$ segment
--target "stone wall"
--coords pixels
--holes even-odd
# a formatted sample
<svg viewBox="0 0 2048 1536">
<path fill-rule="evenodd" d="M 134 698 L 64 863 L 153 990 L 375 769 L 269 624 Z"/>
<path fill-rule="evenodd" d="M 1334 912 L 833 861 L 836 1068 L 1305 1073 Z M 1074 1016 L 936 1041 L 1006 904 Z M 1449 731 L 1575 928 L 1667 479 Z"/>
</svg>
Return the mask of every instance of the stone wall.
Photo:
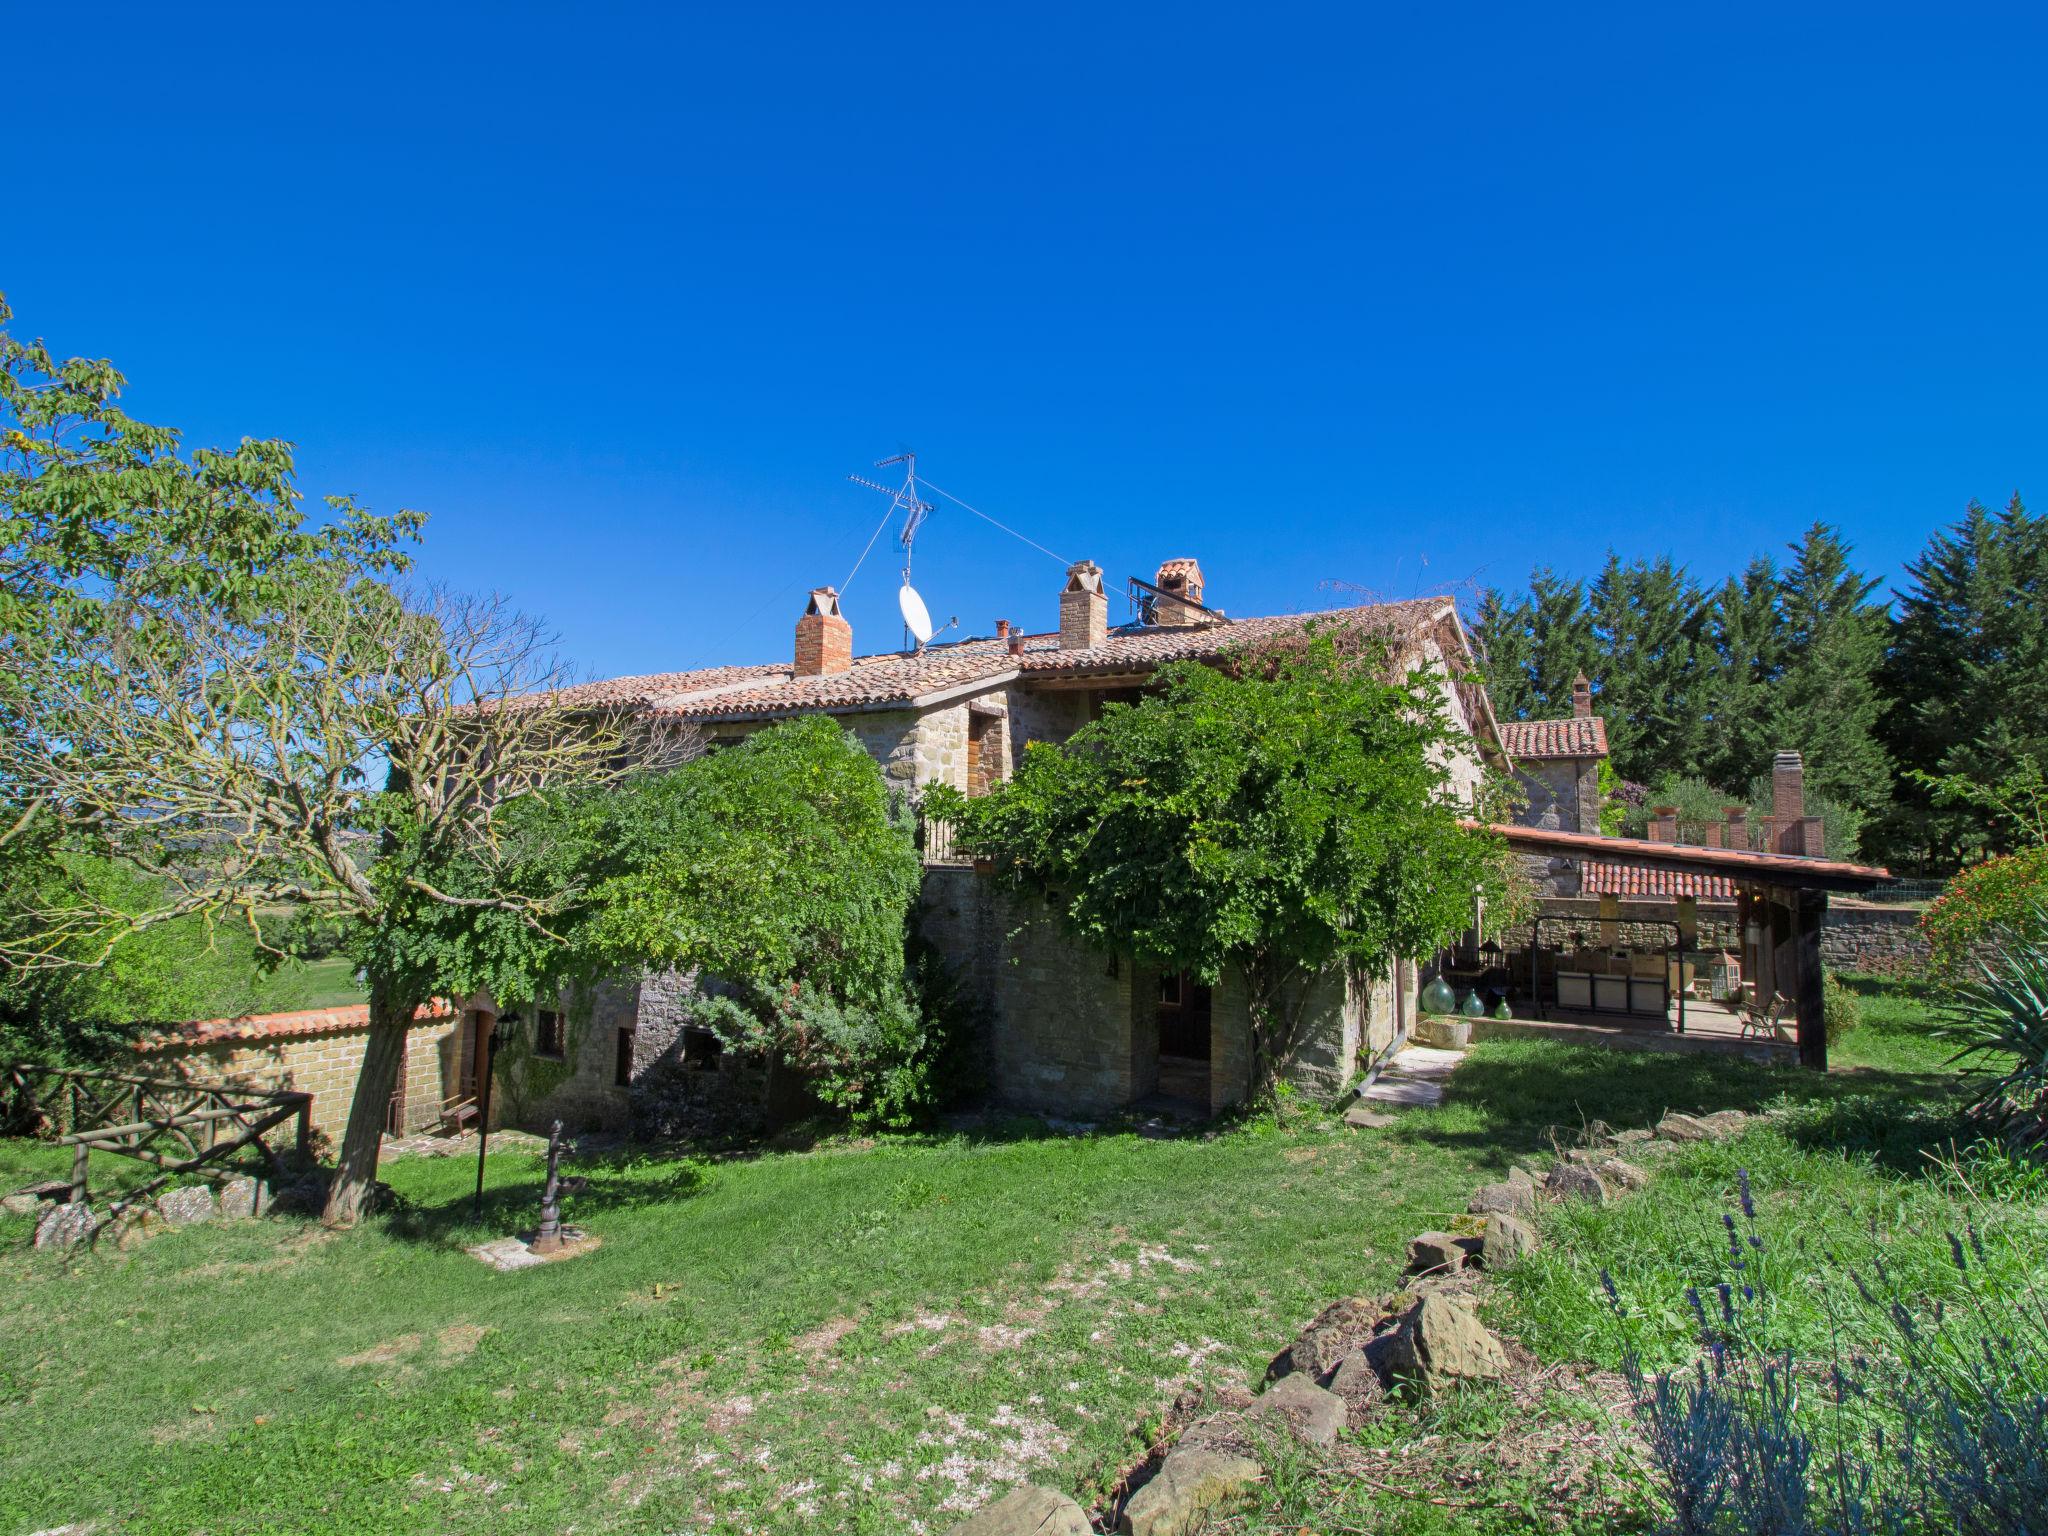
<svg viewBox="0 0 2048 1536">
<path fill-rule="evenodd" d="M 1920 912 L 1909 908 L 1851 904 L 1831 900 L 1821 936 L 1822 961 L 1829 970 L 1905 974 L 1923 971 L 1931 958 L 1931 950 L 1919 926 Z"/>
<path fill-rule="evenodd" d="M 1672 945 L 1675 936 L 1668 925 L 1678 920 L 1675 902 L 1623 901 L 1619 903 L 1618 946 L 1636 950 L 1664 950 Z M 1539 910 L 1545 918 L 1561 918 L 1569 921 L 1545 924 L 1542 939 L 1547 948 L 1566 940 L 1573 925 L 1585 931 L 1589 945 L 1601 945 L 1600 902 L 1598 897 L 1550 897 L 1539 902 Z M 1695 950 L 1738 952 L 1739 932 L 1732 904 L 1703 902 L 1698 905 Z M 1500 940 L 1511 951 L 1526 947 L 1529 931 L 1523 926 Z"/>
<path fill-rule="evenodd" d="M 262 1034 L 263 1020 L 251 1020 L 246 1036 L 155 1046 L 142 1053 L 141 1069 L 144 1073 L 312 1093 L 312 1129 L 338 1143 L 347 1119 L 368 1038 L 366 1021 L 303 1034 Z M 404 1129 L 410 1133 L 436 1125 L 443 1102 L 459 1093 L 465 1076 L 463 1014 L 451 1012 L 420 1022 L 409 1032 L 404 1081 Z"/>
</svg>

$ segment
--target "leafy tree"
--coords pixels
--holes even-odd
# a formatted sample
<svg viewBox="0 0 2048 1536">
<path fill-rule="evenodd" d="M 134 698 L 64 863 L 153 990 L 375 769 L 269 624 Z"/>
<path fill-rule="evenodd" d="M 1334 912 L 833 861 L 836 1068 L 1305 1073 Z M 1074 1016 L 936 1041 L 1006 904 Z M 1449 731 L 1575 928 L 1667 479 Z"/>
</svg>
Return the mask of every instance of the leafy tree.
<svg viewBox="0 0 2048 1536">
<path fill-rule="evenodd" d="M 591 802 L 585 842 L 603 849 L 603 875 L 592 884 L 588 929 L 577 941 L 586 963 L 601 973 L 641 965 L 697 972 L 720 984 L 699 1013 L 733 1048 L 769 1055 L 800 1072 L 825 1101 L 861 1119 L 901 1123 L 929 1102 L 943 1035 L 906 963 L 906 932 L 921 890 L 921 867 L 908 818 L 892 805 L 875 761 L 840 725 L 821 715 L 778 724 L 676 771 L 640 778 Z"/>
<path fill-rule="evenodd" d="M 641 747 L 613 722 L 547 691 L 562 678 L 537 627 L 494 603 L 404 594 L 392 584 L 422 523 L 416 513 L 380 518 L 340 499 L 320 527 L 304 522 L 289 444 L 245 441 L 236 451 L 182 451 L 177 433 L 136 422 L 115 404 L 123 379 L 107 362 L 66 361 L 0 333 L 0 635 L 10 663 L 0 674 L 0 779 L 11 809 L 0 840 L 47 834 L 68 851 L 139 873 L 147 901 L 114 900 L 85 881 L 21 911 L 0 938 L 0 957 L 16 972 L 100 966 L 134 937 L 190 919 L 237 921 L 261 948 L 278 949 L 278 913 L 306 909 L 343 926 L 369 981 L 371 1031 L 326 1210 L 330 1222 L 353 1223 L 373 1182 L 384 1115 L 414 1013 L 438 990 L 468 990 L 567 942 L 557 927 L 584 896 L 574 885 L 532 889 L 497 832 L 514 806 L 627 771 Z M 390 767 L 382 790 L 367 771 L 379 757 Z"/>
<path fill-rule="evenodd" d="M 1112 706 L 1060 746 L 1032 743 L 1013 778 L 971 801 L 949 791 L 928 792 L 933 812 L 956 820 L 956 846 L 994 858 L 1004 879 L 1045 896 L 1070 931 L 1089 944 L 1214 981 L 1227 967 L 1243 975 L 1248 989 L 1257 1084 L 1268 1089 L 1294 1046 L 1309 979 L 1337 963 L 1377 975 L 1397 956 L 1431 953 L 1470 922 L 1474 885 L 1503 894 L 1503 862 L 1487 839 L 1463 827 L 1443 764 L 1455 741 L 1437 688 L 1425 672 L 1404 676 L 1378 645 L 1346 657 L 1353 627 L 1333 625 L 1283 654 L 1247 656 L 1227 670 L 1186 662 L 1161 669 L 1154 689 L 1134 706 Z"/>
<path fill-rule="evenodd" d="M 1481 596 L 1472 638 L 1480 659 L 1482 676 L 1498 720 L 1520 720 L 1532 717 L 1534 702 L 1535 646 L 1532 631 L 1535 610 L 1527 600 L 1508 601 L 1498 588 L 1488 588 Z"/>
<path fill-rule="evenodd" d="M 1880 812 L 1891 798 L 1891 764 L 1876 736 L 1882 705 L 1876 678 L 1884 660 L 1889 617 L 1883 607 L 1867 601 L 1879 585 L 1850 566 L 1851 550 L 1834 528 L 1816 522 L 1792 549 L 1793 559 L 1780 582 L 1784 662 L 1777 726 L 1783 746 L 1801 751 L 1808 790 L 1868 817 Z"/>
<path fill-rule="evenodd" d="M 1704 732 L 1697 692 L 1703 599 L 1691 577 L 1668 558 L 1624 563 L 1611 552 L 1590 596 L 1594 628 L 1602 653 L 1597 677 L 1615 769 L 1628 779 L 1648 779 L 1662 772 L 1696 771 Z"/>
<path fill-rule="evenodd" d="M 1884 836 L 1894 857 L 1949 868 L 1976 853 L 2015 846 L 1980 807 L 1936 801 L 1921 776 L 1961 775 L 1989 785 L 2010 778 L 2026 763 L 2048 761 L 2048 541 L 2048 521 L 2029 512 L 2016 493 L 2001 513 L 1992 513 L 1973 500 L 1960 521 L 1934 535 L 1921 555 L 1907 567 L 1907 586 L 1897 594 L 1898 617 L 1881 683 L 1889 702 L 1881 722 L 1882 739 L 1904 776 Z"/>
</svg>

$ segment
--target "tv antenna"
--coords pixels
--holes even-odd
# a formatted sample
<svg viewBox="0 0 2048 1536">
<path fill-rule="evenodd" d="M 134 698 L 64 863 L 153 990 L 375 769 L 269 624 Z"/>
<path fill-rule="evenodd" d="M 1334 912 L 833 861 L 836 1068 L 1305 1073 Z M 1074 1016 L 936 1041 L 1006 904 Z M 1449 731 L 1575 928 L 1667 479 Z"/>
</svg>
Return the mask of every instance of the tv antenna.
<svg viewBox="0 0 2048 1536">
<path fill-rule="evenodd" d="M 907 450 L 882 460 L 874 465 L 878 470 L 900 464 L 906 468 L 902 486 L 892 487 L 859 475 L 848 475 L 849 481 L 890 496 L 893 510 L 902 510 L 904 519 L 898 540 L 903 552 L 898 605 L 905 622 L 905 649 L 921 651 L 943 630 L 935 630 L 925 603 L 911 583 L 915 537 L 935 505 L 919 497 L 915 452 Z M 957 616 L 944 627 L 949 630 L 957 625 Z"/>
</svg>

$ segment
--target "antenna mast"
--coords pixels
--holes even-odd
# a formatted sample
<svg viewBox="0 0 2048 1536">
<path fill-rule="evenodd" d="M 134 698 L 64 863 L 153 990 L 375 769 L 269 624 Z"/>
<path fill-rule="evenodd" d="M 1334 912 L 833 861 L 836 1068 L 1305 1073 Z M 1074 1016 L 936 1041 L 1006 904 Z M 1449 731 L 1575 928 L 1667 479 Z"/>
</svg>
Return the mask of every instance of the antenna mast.
<svg viewBox="0 0 2048 1536">
<path fill-rule="evenodd" d="M 893 506 L 904 511 L 904 522 L 898 539 L 902 550 L 901 585 L 913 600 L 916 596 L 910 589 L 915 536 L 935 506 L 918 496 L 915 451 L 906 450 L 875 463 L 878 469 L 900 464 L 905 466 L 905 478 L 901 487 L 890 487 L 858 475 L 848 475 L 850 481 L 890 496 Z M 904 649 L 915 647 L 921 651 L 930 638 L 929 634 L 915 635 L 907 621 L 904 632 Z M 930 624 L 922 618 L 923 609 L 920 601 L 917 605 L 921 623 Z"/>
</svg>

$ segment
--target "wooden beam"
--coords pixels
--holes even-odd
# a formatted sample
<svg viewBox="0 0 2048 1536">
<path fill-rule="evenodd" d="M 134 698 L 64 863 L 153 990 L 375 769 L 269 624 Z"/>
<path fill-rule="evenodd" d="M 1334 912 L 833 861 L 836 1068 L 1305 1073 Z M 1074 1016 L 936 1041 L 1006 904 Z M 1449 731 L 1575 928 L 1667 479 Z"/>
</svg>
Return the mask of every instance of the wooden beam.
<svg viewBox="0 0 2048 1536">
<path fill-rule="evenodd" d="M 1821 954 L 1821 936 L 1828 899 L 1824 891 L 1802 890 L 1795 895 L 1794 972 L 1798 1047 L 1802 1066 L 1825 1072 L 1828 1064 L 1824 1006 L 1824 972 Z"/>
</svg>

